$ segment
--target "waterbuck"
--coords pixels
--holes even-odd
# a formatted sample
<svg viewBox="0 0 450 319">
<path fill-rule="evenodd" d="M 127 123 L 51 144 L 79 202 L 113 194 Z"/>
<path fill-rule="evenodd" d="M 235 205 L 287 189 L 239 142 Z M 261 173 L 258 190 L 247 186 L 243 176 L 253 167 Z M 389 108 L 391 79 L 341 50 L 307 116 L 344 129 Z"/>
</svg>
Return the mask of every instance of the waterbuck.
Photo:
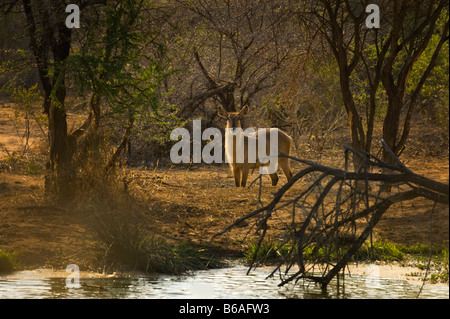
<svg viewBox="0 0 450 319">
<path fill-rule="evenodd" d="M 265 170 L 270 176 L 273 186 L 276 186 L 278 182 L 277 167 L 281 168 L 289 181 L 293 176 L 289 164 L 289 158 L 280 156 L 280 152 L 289 156 L 292 141 L 291 137 L 286 133 L 279 129 L 275 128 L 268 128 L 255 130 L 250 128 L 243 131 L 241 121 L 244 116 L 248 113 L 248 106 L 244 106 L 239 112 L 227 112 L 223 107 L 219 106 L 218 115 L 228 121 L 225 130 L 225 152 L 226 160 L 230 165 L 235 181 L 236 187 L 245 187 L 247 182 L 249 171 L 260 167 L 260 174 Z"/>
</svg>

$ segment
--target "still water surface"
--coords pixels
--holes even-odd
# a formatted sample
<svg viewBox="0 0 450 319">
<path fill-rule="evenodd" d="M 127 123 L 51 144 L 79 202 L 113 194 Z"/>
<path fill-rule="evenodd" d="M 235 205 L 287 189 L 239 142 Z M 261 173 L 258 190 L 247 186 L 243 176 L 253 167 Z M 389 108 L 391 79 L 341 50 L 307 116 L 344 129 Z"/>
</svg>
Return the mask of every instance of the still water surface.
<svg viewBox="0 0 450 319">
<path fill-rule="evenodd" d="M 345 287 L 336 288 L 336 284 L 330 284 L 325 293 L 316 285 L 309 283 L 278 287 L 279 278 L 266 278 L 271 269 L 267 268 L 260 268 L 246 275 L 247 268 L 243 266 L 195 272 L 192 276 L 175 277 L 162 275 L 152 278 L 145 277 L 139 278 L 80 278 L 81 288 L 66 288 L 66 278 L 35 278 L 17 275 L 10 277 L 0 276 L 0 298 L 11 298 L 18 299 L 31 298 L 35 299 L 40 298 L 148 298 L 212 298 L 216 299 L 227 298 L 240 298 L 249 299 L 264 298 L 268 299 L 283 298 L 358 298 L 372 298 L 391 299 L 416 298 L 421 287 L 403 280 L 395 279 L 376 278 L 359 275 L 345 276 Z M 419 298 L 449 299 L 449 286 L 442 286 L 426 285 Z"/>
</svg>

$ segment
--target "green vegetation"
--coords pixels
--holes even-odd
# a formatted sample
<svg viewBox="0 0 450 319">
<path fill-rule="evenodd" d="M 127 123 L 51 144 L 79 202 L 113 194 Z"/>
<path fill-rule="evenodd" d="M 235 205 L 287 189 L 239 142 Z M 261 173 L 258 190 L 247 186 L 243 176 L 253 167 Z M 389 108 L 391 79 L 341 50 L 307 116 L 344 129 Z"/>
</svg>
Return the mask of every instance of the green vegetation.
<svg viewBox="0 0 450 319">
<path fill-rule="evenodd" d="M 429 280 L 433 283 L 441 282 L 448 283 L 449 267 L 449 247 L 441 245 L 431 247 L 427 244 L 415 244 L 408 246 L 380 240 L 373 242 L 372 247 L 368 241 L 361 248 L 353 257 L 352 261 L 365 262 L 383 261 L 386 262 L 399 262 L 402 264 L 412 264 L 422 270 L 427 269 L 430 253 L 432 273 Z M 273 265 L 282 262 L 287 262 L 290 255 L 291 247 L 283 244 L 275 240 L 264 240 L 260 246 L 255 261 L 257 265 Z M 306 260 L 317 261 L 322 255 L 324 257 L 323 248 L 316 249 L 316 245 L 310 245 L 304 248 L 304 255 Z M 253 242 L 244 253 L 244 259 L 247 263 L 251 263 L 257 250 L 258 242 Z"/>
<path fill-rule="evenodd" d="M 4 252 L 0 249 L 0 273 L 3 272 L 9 272 L 15 269 L 15 255 L 14 253 L 10 253 Z"/>
<path fill-rule="evenodd" d="M 449 43 L 447 40 L 443 45 L 434 67 L 428 79 L 424 84 L 420 96 L 420 100 L 418 106 L 418 110 L 427 116 L 426 118 L 436 124 L 447 129 L 449 125 L 449 74 Z M 426 47 L 423 53 L 417 62 L 417 66 L 411 72 L 411 82 L 407 89 L 412 91 L 411 87 L 420 81 L 420 78 L 426 69 L 427 65 L 432 58 L 434 49 L 439 42 L 439 36 L 435 32 L 430 40 L 430 45 Z M 442 31 L 445 27 L 446 19 L 448 20 L 448 12 L 446 12 L 446 16 L 444 15 L 437 21 L 438 29 Z"/>
<path fill-rule="evenodd" d="M 96 215 L 96 219 L 93 223 L 98 237 L 99 245 L 104 248 L 101 264 L 106 265 L 112 269 L 109 270 L 125 270 L 142 271 L 148 273 L 160 273 L 180 275 L 195 270 L 221 267 L 224 263 L 211 251 L 210 247 L 200 245 L 190 241 L 179 241 L 166 239 L 149 231 L 147 226 L 140 222 L 137 213 L 126 213 L 126 209 L 109 212 L 102 212 Z"/>
<path fill-rule="evenodd" d="M 434 283 L 440 282 L 449 283 L 449 251 L 448 246 L 447 248 L 442 250 L 436 257 L 435 261 L 434 262 L 437 273 L 433 274 L 431 274 L 431 282 Z"/>
<path fill-rule="evenodd" d="M 224 262 L 216 256 L 205 246 L 199 245 L 190 241 L 172 242 L 156 235 L 146 235 L 140 232 L 132 233 L 126 232 L 111 234 L 102 234 L 101 240 L 105 248 L 104 261 L 110 266 L 124 270 L 142 271 L 148 273 L 161 273 L 177 275 L 186 274 L 195 270 L 215 268 L 224 266 Z"/>
<path fill-rule="evenodd" d="M 282 261 L 286 261 L 286 258 L 288 258 L 291 247 L 283 244 L 278 241 L 274 240 L 263 240 L 258 250 L 258 242 L 255 242 L 250 245 L 244 253 L 244 260 L 250 264 L 253 260 L 255 258 L 255 263 L 265 265 L 270 264 L 274 264 Z M 256 258 L 255 253 L 257 253 Z"/>
<path fill-rule="evenodd" d="M 356 261 L 375 260 L 392 261 L 402 261 L 405 257 L 405 251 L 404 253 L 406 247 L 388 242 L 382 241 L 374 241 L 371 246 L 367 241 L 352 258 Z"/>
</svg>

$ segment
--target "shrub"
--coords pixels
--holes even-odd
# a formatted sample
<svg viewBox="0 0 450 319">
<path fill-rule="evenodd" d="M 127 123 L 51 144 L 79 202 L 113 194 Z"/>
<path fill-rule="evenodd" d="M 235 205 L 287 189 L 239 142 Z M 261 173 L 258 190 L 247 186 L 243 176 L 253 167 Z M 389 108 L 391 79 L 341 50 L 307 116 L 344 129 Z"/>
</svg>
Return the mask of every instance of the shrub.
<svg viewBox="0 0 450 319">
<path fill-rule="evenodd" d="M 371 248 L 370 243 L 365 243 L 353 257 L 353 259 L 358 261 L 371 259 L 372 260 L 399 261 L 403 260 L 405 254 L 400 246 L 395 245 L 391 243 L 382 241 L 374 241 Z"/>
<path fill-rule="evenodd" d="M 14 263 L 15 254 L 3 252 L 4 251 L 0 250 L 0 272 L 9 272 L 13 270 L 15 262 Z"/>
<path fill-rule="evenodd" d="M 160 236 L 149 233 L 129 216 L 124 213 L 119 212 L 111 214 L 111 213 L 102 214 L 102 218 L 98 219 L 95 227 L 101 243 L 105 246 L 104 262 L 109 265 L 126 270 L 142 271 L 148 273 L 161 273 L 178 275 L 187 273 L 191 271 L 201 269 L 214 268 L 222 266 L 222 262 L 211 253 L 207 248 L 189 241 L 183 241 L 174 243 Z"/>
</svg>

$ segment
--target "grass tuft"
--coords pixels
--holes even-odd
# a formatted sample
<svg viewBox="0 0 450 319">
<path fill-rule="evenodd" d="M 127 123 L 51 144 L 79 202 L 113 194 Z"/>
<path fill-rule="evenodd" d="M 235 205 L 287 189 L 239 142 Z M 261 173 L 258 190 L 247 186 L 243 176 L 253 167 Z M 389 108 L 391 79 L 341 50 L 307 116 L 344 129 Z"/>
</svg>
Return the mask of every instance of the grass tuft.
<svg viewBox="0 0 450 319">
<path fill-rule="evenodd" d="M 287 258 L 288 258 L 291 247 L 287 245 L 284 245 L 280 242 L 276 240 L 264 240 L 258 250 L 258 241 L 256 241 L 247 248 L 244 253 L 244 259 L 249 265 L 253 259 L 256 252 L 258 253 L 255 259 L 255 263 L 261 265 L 268 265 L 275 264 L 281 262 L 286 262 Z"/>
<path fill-rule="evenodd" d="M 102 218 L 97 220 L 96 227 L 98 237 L 104 249 L 103 263 L 113 268 L 128 271 L 140 271 L 148 273 L 160 273 L 176 275 L 186 274 L 195 270 L 214 268 L 223 266 L 223 262 L 216 256 L 211 251 L 207 246 L 200 245 L 190 241 L 175 241 L 166 239 L 158 235 L 152 234 L 137 222 L 125 214 L 117 212 L 108 216 L 103 214 Z"/>
<path fill-rule="evenodd" d="M 15 255 L 14 253 L 10 253 L 4 252 L 1 250 L 0 251 L 0 273 L 5 272 L 10 272 L 14 270 L 15 262 Z"/>
</svg>

